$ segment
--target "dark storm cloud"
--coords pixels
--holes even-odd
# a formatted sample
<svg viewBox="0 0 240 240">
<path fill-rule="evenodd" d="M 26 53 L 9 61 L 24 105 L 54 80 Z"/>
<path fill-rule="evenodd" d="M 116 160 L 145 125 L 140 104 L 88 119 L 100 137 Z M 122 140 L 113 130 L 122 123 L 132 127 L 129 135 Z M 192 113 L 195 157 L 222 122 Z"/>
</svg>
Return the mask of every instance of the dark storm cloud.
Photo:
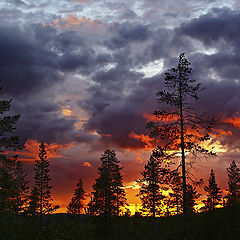
<svg viewBox="0 0 240 240">
<path fill-rule="evenodd" d="M 23 144 L 28 137 L 41 141 L 43 139 L 50 142 L 64 143 L 74 141 L 83 141 L 83 138 L 88 142 L 93 139 L 91 135 L 89 137 L 79 137 L 79 132 L 74 129 L 74 125 L 77 119 L 64 117 L 61 113 L 61 103 L 55 101 L 54 97 L 57 97 L 59 84 L 63 84 L 65 80 L 65 73 L 71 71 L 86 75 L 92 73 L 93 70 L 109 61 L 110 57 L 106 54 L 101 54 L 97 55 L 84 41 L 80 36 L 73 31 L 58 32 L 50 26 L 34 25 L 29 28 L 24 30 L 16 27 L 0 27 L 0 49 L 1 53 L 0 68 L 1 78 L 3 81 L 4 93 L 13 98 L 13 111 L 21 115 L 16 132 L 21 138 Z"/>
<path fill-rule="evenodd" d="M 26 96 L 33 91 L 40 90 L 44 87 L 46 87 L 60 80 L 60 77 L 57 71 L 56 66 L 55 60 L 57 56 L 54 52 L 48 52 L 39 45 L 35 44 L 32 32 L 27 33 L 20 30 L 16 28 L 11 28 L 1 27 L 0 30 L 1 33 L 0 38 L 0 52 L 1 50 L 0 69 L 1 77 L 4 81 L 3 83 L 6 91 L 10 94 L 16 95 L 18 96 L 22 94 Z"/>
<path fill-rule="evenodd" d="M 201 16 L 193 20 L 186 24 L 182 24 L 180 31 L 184 34 L 203 42 L 206 46 L 216 46 L 216 42 L 220 40 L 226 41 L 224 42 L 231 45 L 229 47 L 239 47 L 240 45 L 239 40 L 240 38 L 238 33 L 240 29 L 240 13 L 227 8 L 214 8 L 211 12 Z"/>
<path fill-rule="evenodd" d="M 236 146 L 240 143 L 235 139 L 239 138 L 239 130 L 235 127 L 220 122 L 222 117 L 219 113 L 225 113 L 228 118 L 240 111 L 238 102 L 239 90 L 239 84 L 235 81 L 239 75 L 239 60 L 238 49 L 233 53 L 230 51 L 221 51 L 222 43 L 216 46 L 216 53 L 213 54 L 193 53 L 198 46 L 189 37 L 206 28 L 203 26 L 197 28 L 196 19 L 191 22 L 183 24 L 177 30 L 170 30 L 162 28 L 151 32 L 147 38 L 143 38 L 143 42 L 151 41 L 145 49 L 130 53 L 131 48 L 130 44 L 138 38 L 131 37 L 123 39 L 124 34 L 119 34 L 119 30 L 115 30 L 115 36 L 104 42 L 113 45 L 106 45 L 116 51 L 112 58 L 118 65 L 107 71 L 99 71 L 94 75 L 93 80 L 97 83 L 89 89 L 90 96 L 87 100 L 87 109 L 93 116 L 86 125 L 87 129 L 95 130 L 102 136 L 102 140 L 107 144 L 111 142 L 122 147 L 141 148 L 145 145 L 140 139 L 134 139 L 129 136 L 131 132 L 148 134 L 145 128 L 146 120 L 142 115 L 144 112 L 150 113 L 162 107 L 156 104 L 156 98 L 155 93 L 161 89 L 164 79 L 164 74 L 150 78 L 145 78 L 140 74 L 134 71 L 128 71 L 136 64 L 141 65 L 160 58 L 164 59 L 164 65 L 165 71 L 169 68 L 176 67 L 179 53 L 186 52 L 187 57 L 192 64 L 194 71 L 193 77 L 202 83 L 206 90 L 200 93 L 200 101 L 195 106 L 197 111 L 202 112 L 206 112 L 211 116 L 215 115 L 220 121 L 216 126 L 217 129 L 231 130 L 233 134 L 222 138 L 222 144 L 232 144 L 235 140 Z M 214 18 L 220 18 L 222 23 L 223 14 L 230 14 L 234 20 L 238 13 L 232 13 L 225 9 L 221 10 L 214 9 Z M 221 38 L 226 39 L 230 38 L 227 31 Z M 233 39 L 233 43 L 229 48 L 237 46 Z M 126 29 L 124 24 L 117 29 Z M 200 18 L 212 16 L 211 14 L 204 15 Z M 203 21 L 206 25 L 210 25 L 208 21 Z M 225 15 L 228 24 L 230 20 Z M 214 35 L 214 29 L 209 29 Z M 213 24 L 211 28 L 217 28 Z M 133 24 L 130 28 L 134 29 Z"/>
<path fill-rule="evenodd" d="M 175 30 L 170 30 L 163 27 L 154 30 L 148 25 L 137 23 L 111 25 L 108 34 L 103 39 L 91 40 L 91 46 L 88 40 L 75 30 L 63 30 L 59 31 L 50 26 L 34 25 L 27 30 L 1 28 L 0 46 L 4 56 L 0 68 L 3 80 L 7 79 L 5 84 L 7 92 L 19 98 L 33 95 L 47 89 L 53 91 L 56 84 L 61 84 L 65 81 L 66 73 L 72 74 L 77 73 L 88 76 L 91 81 L 88 85 L 88 96 L 79 103 L 91 117 L 84 125 L 86 131 L 96 131 L 100 136 L 102 141 L 107 144 L 112 143 L 125 148 L 143 148 L 144 144 L 141 140 L 130 137 L 131 132 L 148 134 L 145 128 L 146 121 L 143 117 L 143 113 L 150 113 L 157 109 L 155 93 L 162 87 L 164 79 L 163 74 L 149 78 L 144 77 L 142 73 L 136 71 L 136 66 L 141 67 L 150 62 L 160 59 L 164 60 L 164 71 L 177 65 L 179 52 L 186 52 L 189 59 L 193 65 L 195 78 L 201 81 L 209 89 L 198 107 L 199 110 L 210 112 L 225 112 L 230 116 L 239 110 L 236 98 L 238 91 L 233 79 L 237 79 L 239 72 L 237 67 L 239 63 L 238 46 L 237 40 L 231 39 L 232 32 L 225 27 L 221 37 L 218 32 L 218 39 L 214 34 L 215 22 L 223 24 L 223 15 L 229 25 L 239 15 L 226 9 L 214 10 L 210 13 L 182 25 Z M 54 103 L 46 108 L 47 103 L 42 100 L 49 98 L 40 93 L 38 97 L 39 109 L 35 107 L 38 103 L 28 104 L 24 103 L 26 108 L 19 105 L 18 111 L 23 112 L 22 116 L 21 135 L 27 134 L 36 138 L 47 138 L 51 141 L 74 141 L 90 143 L 97 138 L 84 132 L 77 134 L 74 129 L 75 118 L 64 118 L 59 114 L 60 104 Z M 212 47 L 214 41 L 219 42 L 215 47 L 216 53 L 209 55 L 197 52 L 193 53 L 197 46 L 192 39 L 197 39 Z M 235 50 L 233 54 L 230 50 L 220 51 L 227 41 Z M 109 51 L 95 51 L 98 46 L 107 46 Z M 215 81 L 216 77 L 220 78 L 221 84 Z M 210 32 L 204 37 L 205 29 Z M 214 99 L 209 100 L 209 96 L 214 95 Z M 210 71 L 217 71 L 217 76 Z M 236 30 L 236 26 L 231 27 Z"/>
<path fill-rule="evenodd" d="M 240 128 L 230 122 L 238 121 L 240 109 L 239 105 L 240 89 L 239 79 L 240 73 L 239 67 L 240 61 L 240 39 L 239 37 L 240 13 L 226 8 L 222 9 L 214 9 L 208 13 L 181 25 L 181 27 L 176 30 L 176 34 L 189 37 L 194 40 L 197 40 L 203 43 L 208 51 L 208 49 L 214 48 L 214 53 L 210 54 L 196 53 L 191 55 L 191 60 L 195 73 L 194 77 L 201 81 L 206 88 L 200 95 L 200 104 L 198 108 L 199 111 L 205 111 L 216 116 L 218 120 L 216 125 L 216 129 L 222 129 L 231 134 L 218 138 L 223 146 L 228 146 L 228 148 L 239 148 L 240 144 L 239 138 L 240 136 Z"/>
<path fill-rule="evenodd" d="M 55 84 L 63 82 L 64 79 L 60 72 L 73 71 L 77 71 L 82 74 L 89 74 L 100 65 L 109 61 L 110 57 L 105 54 L 97 55 L 93 49 L 87 46 L 87 45 L 81 37 L 73 31 L 67 31 L 59 34 L 55 29 L 49 26 L 35 25 L 26 30 L 22 30 L 12 27 L 13 28 L 0 27 L 0 48 L 1 54 L 0 67 L 1 77 L 4 81 L 5 90 L 10 94 L 16 96 L 24 95 L 24 97 L 40 91 L 45 88 L 53 86 Z"/>
<path fill-rule="evenodd" d="M 67 119 L 62 116 L 59 112 L 59 105 L 52 103 L 50 99 L 46 98 L 40 96 L 38 99 L 32 99 L 31 101 L 27 102 L 24 101 L 20 103 L 13 100 L 12 104 L 12 108 L 15 112 L 20 113 L 20 118 L 16 126 L 15 134 L 19 136 L 22 144 L 26 142 L 27 138 L 31 138 L 40 141 L 44 140 L 49 143 L 54 142 L 61 144 L 71 142 L 74 132 L 74 123 L 77 121 L 73 119 Z"/>
<path fill-rule="evenodd" d="M 114 25 L 111 30 L 116 35 L 109 40 L 105 42 L 106 46 L 113 50 L 116 49 L 122 48 L 133 42 L 141 42 L 145 41 L 150 38 L 151 33 L 146 25 L 140 24 L 131 24 L 128 23 L 124 24 L 114 24 Z"/>
<path fill-rule="evenodd" d="M 154 86 L 159 85 L 159 79 L 143 79 L 141 74 L 129 71 L 117 69 L 112 69 L 107 72 L 98 73 L 98 75 L 94 78 L 98 83 L 98 84 L 90 88 L 90 97 L 86 102 L 84 107 L 91 112 L 93 117 L 86 123 L 85 127 L 89 130 L 95 130 L 102 136 L 101 141 L 107 146 L 113 144 L 125 148 L 131 148 L 135 149 L 144 148 L 145 144 L 139 139 L 135 139 L 129 135 L 132 133 L 141 134 L 147 134 L 147 131 L 145 127 L 146 121 L 143 116 L 143 113 L 148 112 L 153 112 L 155 105 L 155 91 Z M 141 81 L 141 83 L 137 83 L 137 81 Z"/>
</svg>

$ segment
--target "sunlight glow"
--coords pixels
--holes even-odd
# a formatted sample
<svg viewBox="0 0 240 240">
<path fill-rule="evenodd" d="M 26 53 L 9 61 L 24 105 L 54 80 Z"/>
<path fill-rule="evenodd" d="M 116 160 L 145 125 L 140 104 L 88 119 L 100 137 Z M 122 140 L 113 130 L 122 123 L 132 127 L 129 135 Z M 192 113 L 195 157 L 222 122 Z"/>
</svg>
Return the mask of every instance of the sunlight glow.
<svg viewBox="0 0 240 240">
<path fill-rule="evenodd" d="M 71 116 L 72 114 L 72 110 L 71 110 L 69 105 L 67 105 L 67 106 L 62 108 L 62 114 L 65 116 Z"/>
</svg>

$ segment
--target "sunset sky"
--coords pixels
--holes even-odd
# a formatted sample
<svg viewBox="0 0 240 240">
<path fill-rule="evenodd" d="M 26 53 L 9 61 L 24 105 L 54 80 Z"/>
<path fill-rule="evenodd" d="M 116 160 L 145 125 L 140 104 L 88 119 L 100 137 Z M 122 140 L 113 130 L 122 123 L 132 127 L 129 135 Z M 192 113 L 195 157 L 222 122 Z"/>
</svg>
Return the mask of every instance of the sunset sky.
<svg viewBox="0 0 240 240">
<path fill-rule="evenodd" d="M 4 99 L 12 98 L 12 111 L 21 115 L 16 127 L 15 134 L 19 136 L 21 143 L 26 148 L 19 154 L 28 174 L 28 180 L 33 181 L 33 165 L 37 155 L 38 144 L 43 140 L 47 142 L 47 146 L 53 187 L 52 191 L 54 200 L 61 206 L 60 212 L 64 212 L 71 198 L 77 181 L 81 176 L 87 194 L 91 192 L 91 187 L 96 177 L 100 156 L 107 147 L 115 150 L 123 168 L 123 180 L 127 190 L 128 203 L 132 204 L 139 203 L 137 186 L 135 182 L 149 157 L 153 144 L 145 127 L 153 112 L 161 108 L 156 99 L 156 92 L 162 88 L 164 81 L 164 72 L 177 64 L 179 54 L 185 51 L 187 59 L 192 63 L 193 78 L 202 83 L 206 89 L 199 94 L 200 100 L 193 105 L 198 112 L 214 116 L 218 119 L 211 144 L 215 146 L 218 157 L 206 159 L 197 159 L 193 170 L 197 177 L 203 177 L 206 184 L 211 168 L 215 170 L 217 182 L 221 188 L 226 187 L 226 169 L 233 159 L 240 167 L 240 2 L 236 0 L 139 0 L 135 1 L 123 0 L 1 0 L 0 5 L 0 77 L 2 81 Z"/>
</svg>

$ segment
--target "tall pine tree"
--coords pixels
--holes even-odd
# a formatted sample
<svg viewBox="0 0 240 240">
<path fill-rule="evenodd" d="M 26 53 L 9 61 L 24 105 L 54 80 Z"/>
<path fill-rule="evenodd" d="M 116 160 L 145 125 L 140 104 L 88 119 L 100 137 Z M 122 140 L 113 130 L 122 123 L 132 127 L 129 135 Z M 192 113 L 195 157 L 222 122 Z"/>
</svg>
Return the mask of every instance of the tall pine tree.
<svg viewBox="0 0 240 240">
<path fill-rule="evenodd" d="M 17 160 L 17 156 L 15 156 L 16 164 L 14 170 L 15 189 L 15 211 L 17 215 L 18 215 L 24 211 L 26 207 L 27 198 L 28 188 L 29 190 L 28 181 L 26 179 L 27 174 L 26 174 L 24 169 L 23 168 L 23 164 L 19 161 Z"/>
<path fill-rule="evenodd" d="M 83 184 L 81 179 L 80 178 L 78 184 L 77 182 L 77 187 L 74 192 L 74 195 L 71 200 L 67 208 L 67 212 L 71 214 L 78 214 L 83 213 L 84 206 L 83 202 L 85 199 L 85 192 L 83 188 Z"/>
<path fill-rule="evenodd" d="M 234 160 L 233 160 L 229 167 L 228 169 L 227 167 L 228 177 L 228 186 L 227 203 L 229 205 L 233 205 L 240 201 L 240 170 L 237 166 Z"/>
<path fill-rule="evenodd" d="M 171 212 L 177 214 L 182 214 L 183 212 L 183 198 L 182 183 L 182 179 L 179 172 L 177 170 L 173 170 L 169 172 L 171 176 L 170 179 L 170 185 L 171 191 L 169 194 L 169 202 L 171 209 L 172 207 Z M 197 192 L 196 187 L 188 183 L 187 186 L 186 198 L 187 202 L 187 212 L 189 213 L 193 213 L 195 212 L 196 200 L 202 195 Z"/>
<path fill-rule="evenodd" d="M 26 210 L 27 214 L 31 216 L 39 215 L 39 195 L 38 190 L 36 186 L 33 186 L 33 187 L 30 194 L 28 198 L 28 206 Z"/>
<path fill-rule="evenodd" d="M 207 200 L 204 201 L 205 205 L 204 209 L 208 211 L 213 211 L 216 207 L 216 206 L 220 204 L 222 199 L 222 192 L 218 186 L 216 182 L 215 174 L 212 168 L 211 171 L 210 176 L 208 180 L 208 185 L 204 187 L 204 189 L 207 193 Z"/>
<path fill-rule="evenodd" d="M 15 191 L 16 193 L 14 174 L 15 162 L 14 160 L 3 155 L 0 155 L 0 205 L 0 213 L 14 213 L 15 211 Z"/>
<path fill-rule="evenodd" d="M 146 165 L 145 166 L 145 170 L 140 174 L 142 174 L 142 178 L 138 181 L 141 185 L 140 191 L 138 195 L 140 198 L 142 204 L 141 209 L 144 213 L 145 214 L 150 215 L 154 217 L 161 214 L 162 210 L 162 201 L 164 197 L 161 190 L 161 185 L 162 181 L 161 176 L 163 172 L 162 171 L 163 169 L 161 168 L 158 160 L 152 156 L 151 156 Z"/>
<path fill-rule="evenodd" d="M 147 127 L 151 129 L 151 136 L 160 138 L 161 144 L 155 150 L 156 157 L 169 159 L 178 157 L 180 151 L 181 155 L 182 179 L 183 203 L 183 213 L 187 214 L 187 200 L 186 196 L 187 192 L 186 169 L 186 151 L 194 154 L 198 153 L 209 154 L 214 154 L 213 152 L 204 148 L 201 143 L 210 139 L 209 133 L 215 120 L 202 115 L 197 115 L 193 109 L 189 107 L 189 101 L 191 98 L 198 101 L 198 93 L 200 89 L 200 83 L 196 83 L 196 80 L 191 78 L 192 69 L 184 53 L 181 53 L 179 57 L 177 68 L 171 68 L 169 71 L 165 73 L 165 86 L 168 90 L 159 91 L 157 94 L 159 102 L 166 107 L 166 110 L 155 111 L 154 114 L 158 121 L 148 123 Z M 167 108 L 167 104 L 171 106 Z"/>
<path fill-rule="evenodd" d="M 29 207 L 30 209 L 30 204 L 31 202 L 33 206 L 36 205 L 35 210 L 35 214 L 37 214 L 41 216 L 43 215 L 52 213 L 54 211 L 60 207 L 58 205 L 54 206 L 52 203 L 51 192 L 52 185 L 51 187 L 50 182 L 51 179 L 49 173 L 49 162 L 47 159 L 47 155 L 46 148 L 44 142 L 42 142 L 39 147 L 39 160 L 35 160 L 35 166 L 34 170 L 35 172 L 35 184 L 31 193 Z"/>
<path fill-rule="evenodd" d="M 16 190 L 15 187 L 14 172 L 15 164 L 15 160 L 12 158 L 7 156 L 1 153 L 7 150 L 14 150 L 19 149 L 19 144 L 18 146 L 19 138 L 11 135 L 20 116 L 21 115 L 13 115 L 11 116 L 7 114 L 10 110 L 12 99 L 8 100 L 0 100 L 0 153 L 1 151 L 0 158 L 0 212 L 6 212 L 10 213 L 14 212 L 14 198 Z M 2 92 L 2 88 L 0 88 L 0 92 Z"/>
<path fill-rule="evenodd" d="M 121 162 L 117 158 L 114 150 L 107 149 L 101 156 L 100 161 L 101 161 L 101 165 L 98 169 L 99 176 L 96 180 L 95 184 L 93 186 L 92 199 L 88 205 L 89 209 L 89 213 L 93 215 L 105 215 L 109 217 L 113 216 L 117 216 L 121 214 L 122 209 L 126 204 L 126 194 L 124 188 L 123 188 L 121 171 L 122 169 L 119 164 Z"/>
</svg>

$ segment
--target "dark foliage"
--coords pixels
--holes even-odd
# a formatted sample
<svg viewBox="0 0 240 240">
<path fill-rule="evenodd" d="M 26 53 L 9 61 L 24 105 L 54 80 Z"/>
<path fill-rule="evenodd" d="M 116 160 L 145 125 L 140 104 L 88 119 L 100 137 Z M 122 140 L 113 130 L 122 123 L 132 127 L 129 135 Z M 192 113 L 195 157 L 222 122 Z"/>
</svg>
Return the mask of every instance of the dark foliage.
<svg viewBox="0 0 240 240">
<path fill-rule="evenodd" d="M 122 176 L 120 172 L 122 168 L 121 168 L 119 164 L 120 162 L 117 158 L 114 150 L 107 149 L 101 156 L 100 161 L 101 161 L 101 165 L 98 169 L 99 176 L 96 180 L 96 182 L 93 186 L 93 195 L 91 200 L 88 206 L 88 213 L 91 215 L 99 215 L 103 214 L 109 216 L 119 216 L 126 204 L 126 194 L 122 182 Z"/>
<path fill-rule="evenodd" d="M 71 214 L 79 214 L 83 213 L 84 206 L 83 204 L 83 200 L 85 200 L 85 191 L 83 189 L 83 184 L 81 179 L 80 178 L 78 184 L 77 182 L 77 187 L 74 192 L 74 195 L 71 200 L 67 208 L 67 212 Z"/>
<path fill-rule="evenodd" d="M 39 215 L 41 216 L 45 214 L 49 214 L 53 212 L 60 207 L 58 205 L 54 206 L 51 202 L 52 202 L 51 195 L 51 190 L 52 186 L 50 185 L 50 181 L 51 179 L 49 173 L 49 162 L 47 159 L 47 155 L 44 142 L 42 142 L 39 147 L 39 160 L 36 160 L 34 171 L 35 171 L 35 183 L 33 188 L 31 192 L 29 204 L 28 209 L 28 213 L 31 215 Z"/>
<path fill-rule="evenodd" d="M 218 186 L 217 185 L 214 171 L 212 168 L 209 179 L 208 180 L 208 185 L 204 187 L 204 189 L 207 193 L 207 200 L 204 201 L 205 205 L 204 210 L 211 211 L 215 210 L 216 206 L 220 204 L 221 204 L 222 196 L 222 192 Z"/>
<path fill-rule="evenodd" d="M 140 198 L 142 204 L 141 206 L 141 210 L 144 214 L 149 215 L 155 217 L 156 215 L 160 215 L 162 211 L 162 201 L 164 197 L 162 193 L 161 184 L 162 184 L 162 180 L 161 176 L 163 173 L 162 169 L 163 170 L 160 166 L 159 162 L 155 157 L 151 156 L 149 160 L 145 166 L 145 170 L 140 174 L 142 174 L 142 178 L 137 181 L 140 183 L 141 187 L 140 191 L 138 195 Z"/>
<path fill-rule="evenodd" d="M 240 201 L 240 170 L 237 166 L 234 160 L 233 160 L 229 167 L 228 169 L 227 167 L 228 177 L 228 186 L 227 203 L 229 205 L 233 205 Z"/>
<path fill-rule="evenodd" d="M 208 150 L 203 147 L 201 143 L 210 139 L 210 133 L 214 120 L 203 115 L 198 115 L 193 109 L 189 107 L 189 99 L 198 100 L 198 93 L 200 90 L 200 83 L 196 83 L 196 81 L 190 77 L 192 72 L 191 63 L 189 63 L 184 53 L 180 54 L 177 68 L 172 68 L 167 72 L 165 74 L 165 87 L 169 90 L 162 90 L 157 93 L 158 101 L 168 109 L 164 110 L 156 111 L 153 113 L 156 117 L 156 122 L 148 122 L 147 127 L 151 129 L 151 136 L 159 139 L 160 143 L 154 152 L 155 156 L 162 160 L 164 158 L 168 163 L 171 159 L 179 157 L 178 156 L 180 150 L 181 154 L 182 180 L 183 202 L 183 212 L 187 214 L 187 204 L 186 193 L 187 191 L 185 157 L 186 152 L 190 152 L 195 155 L 199 153 L 210 155 L 214 155 L 214 152 Z"/>
</svg>

